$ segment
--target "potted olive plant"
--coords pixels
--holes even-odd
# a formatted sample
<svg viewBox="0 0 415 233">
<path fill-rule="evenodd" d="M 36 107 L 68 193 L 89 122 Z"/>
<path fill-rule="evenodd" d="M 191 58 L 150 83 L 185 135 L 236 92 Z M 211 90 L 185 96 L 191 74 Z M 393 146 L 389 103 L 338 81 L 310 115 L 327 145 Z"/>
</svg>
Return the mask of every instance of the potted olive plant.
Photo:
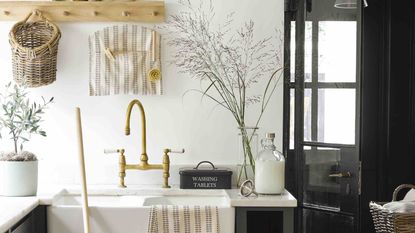
<svg viewBox="0 0 415 233">
<path fill-rule="evenodd" d="M 6 85 L 5 91 L 0 94 L 0 129 L 8 132 L 8 134 L 0 134 L 4 138 L 10 138 L 13 142 L 14 146 L 14 150 L 9 152 L 6 151 L 0 152 L 0 195 L 7 196 L 27 196 L 36 195 L 37 190 L 38 162 L 36 157 L 33 153 L 23 150 L 23 144 L 29 140 L 32 134 L 37 134 L 42 136 L 46 136 L 45 131 L 41 130 L 40 125 L 42 116 L 47 106 L 53 101 L 53 97 L 48 101 L 42 98 L 44 102 L 40 104 L 30 101 L 29 99 L 26 87 L 10 83 Z"/>
</svg>

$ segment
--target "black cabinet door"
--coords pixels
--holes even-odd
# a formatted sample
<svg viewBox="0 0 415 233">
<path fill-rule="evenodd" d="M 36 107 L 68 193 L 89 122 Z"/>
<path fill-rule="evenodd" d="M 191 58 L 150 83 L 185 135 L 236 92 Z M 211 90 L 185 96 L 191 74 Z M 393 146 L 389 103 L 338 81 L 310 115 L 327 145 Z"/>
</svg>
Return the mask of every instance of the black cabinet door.
<svg viewBox="0 0 415 233">
<path fill-rule="evenodd" d="M 8 231 L 6 232 L 9 233 L 47 233 L 46 222 L 46 206 L 39 206 L 26 216 Z"/>
<path fill-rule="evenodd" d="M 32 215 L 30 213 L 28 217 L 23 220 L 16 228 L 11 231 L 11 233 L 31 233 L 35 232 L 34 229 L 34 219 Z"/>
<path fill-rule="evenodd" d="M 262 207 L 237 207 L 236 210 L 235 233 L 293 233 L 294 225 L 294 208 L 284 208 Z"/>
</svg>

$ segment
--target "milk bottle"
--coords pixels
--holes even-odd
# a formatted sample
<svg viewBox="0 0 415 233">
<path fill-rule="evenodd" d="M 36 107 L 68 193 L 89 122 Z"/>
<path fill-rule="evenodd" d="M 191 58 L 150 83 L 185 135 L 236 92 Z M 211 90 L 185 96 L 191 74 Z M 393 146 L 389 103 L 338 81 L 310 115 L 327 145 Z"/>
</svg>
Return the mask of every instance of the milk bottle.
<svg viewBox="0 0 415 233">
<path fill-rule="evenodd" d="M 259 154 L 255 162 L 255 188 L 257 193 L 262 194 L 280 194 L 284 192 L 285 188 L 284 182 L 285 176 L 285 159 L 282 153 L 276 150 L 274 143 L 275 133 L 267 133 L 266 138 L 261 140 L 262 150 Z"/>
</svg>

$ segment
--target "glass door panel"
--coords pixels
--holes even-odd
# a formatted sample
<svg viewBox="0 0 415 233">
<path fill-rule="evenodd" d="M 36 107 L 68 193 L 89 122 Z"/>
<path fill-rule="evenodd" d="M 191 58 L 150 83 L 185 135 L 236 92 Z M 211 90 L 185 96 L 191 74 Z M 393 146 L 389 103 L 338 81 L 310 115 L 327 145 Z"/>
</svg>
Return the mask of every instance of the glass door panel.
<svg viewBox="0 0 415 233">
<path fill-rule="evenodd" d="M 313 30 L 313 23 L 309 21 L 305 21 L 305 42 L 304 47 L 305 53 L 304 57 L 305 59 L 304 72 L 305 70 L 304 82 L 311 82 L 313 77 L 312 76 L 312 60 L 313 50 L 312 52 L 313 44 Z"/>
<path fill-rule="evenodd" d="M 319 27 L 318 58 L 319 82 L 356 82 L 356 49 L 357 25 L 355 21 L 321 21 L 318 23 Z"/>
<path fill-rule="evenodd" d="M 352 216 L 335 214 L 327 212 L 309 209 L 304 209 L 303 212 L 304 217 L 303 220 L 303 225 L 305 226 L 302 232 L 305 233 L 350 233 L 354 232 L 355 226 L 355 218 Z"/>
<path fill-rule="evenodd" d="M 355 145 L 355 125 L 356 103 L 356 89 L 340 89 L 328 88 L 326 89 L 318 88 L 318 142 Z"/>
<path fill-rule="evenodd" d="M 340 210 L 340 192 L 341 188 L 338 179 L 329 177 L 332 174 L 338 173 L 340 168 L 340 149 L 332 148 L 311 147 L 310 149 L 304 148 L 304 188 L 303 186 L 304 204 L 310 206 L 314 206 L 319 208 L 335 210 Z"/>
<path fill-rule="evenodd" d="M 295 39 L 296 31 L 295 21 L 291 21 L 290 26 L 290 39 L 291 37 L 290 44 L 290 82 L 293 83 L 295 82 L 295 59 L 296 47 L 296 43 Z"/>
<path fill-rule="evenodd" d="M 293 89 L 289 89 L 290 93 L 290 97 L 289 116 L 289 150 L 295 149 L 294 148 L 294 130 L 295 128 L 294 123 L 295 105 L 295 90 Z"/>
<path fill-rule="evenodd" d="M 306 25 L 305 32 L 305 42 L 304 46 L 305 54 L 305 63 L 304 70 L 305 74 L 304 78 L 305 82 L 311 82 L 312 78 L 312 35 L 312 22 L 308 21 L 305 25 Z M 294 75 L 295 67 L 295 55 L 296 45 L 295 40 L 291 40 L 290 47 L 290 51 L 292 51 L 290 57 L 291 64 L 290 65 L 290 82 L 295 82 L 295 73 Z M 295 25 L 295 21 L 291 21 L 291 38 L 295 38 L 296 30 Z"/>
<path fill-rule="evenodd" d="M 353 212 L 357 206 L 351 205 L 355 199 L 355 196 L 358 192 L 356 178 L 358 174 L 357 161 L 355 155 L 356 149 L 352 146 L 343 147 L 315 146 L 311 143 L 304 147 L 303 184 L 303 204 L 305 207 L 334 212 Z"/>
<path fill-rule="evenodd" d="M 312 90 L 310 89 L 305 89 L 304 92 L 304 141 L 311 141 L 312 139 L 312 94 Z"/>
</svg>

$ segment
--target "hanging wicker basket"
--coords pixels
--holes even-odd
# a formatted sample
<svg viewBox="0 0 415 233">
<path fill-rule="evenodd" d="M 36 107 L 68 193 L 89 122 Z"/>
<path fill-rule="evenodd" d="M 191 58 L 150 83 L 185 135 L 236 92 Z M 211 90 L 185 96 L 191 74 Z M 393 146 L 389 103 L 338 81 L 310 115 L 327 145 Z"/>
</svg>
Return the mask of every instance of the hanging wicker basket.
<svg viewBox="0 0 415 233">
<path fill-rule="evenodd" d="M 16 83 L 25 85 L 29 87 L 37 87 L 47 85 L 55 81 L 56 79 L 56 69 L 58 45 L 61 34 L 58 27 L 47 19 L 38 11 L 33 11 L 23 20 L 15 24 L 12 28 L 9 34 L 9 39 L 12 49 L 12 54 L 13 76 Z M 32 21 L 28 21 L 31 16 L 36 16 L 40 19 Z"/>
<path fill-rule="evenodd" d="M 369 205 L 372 216 L 376 232 L 377 233 L 415 233 L 415 213 L 396 213 L 389 210 L 383 207 L 386 202 L 381 202 L 377 203 L 371 201 Z M 397 187 L 394 191 L 392 201 L 397 201 L 397 196 L 400 191 L 405 188 L 415 188 L 415 185 L 404 184 Z"/>
</svg>

